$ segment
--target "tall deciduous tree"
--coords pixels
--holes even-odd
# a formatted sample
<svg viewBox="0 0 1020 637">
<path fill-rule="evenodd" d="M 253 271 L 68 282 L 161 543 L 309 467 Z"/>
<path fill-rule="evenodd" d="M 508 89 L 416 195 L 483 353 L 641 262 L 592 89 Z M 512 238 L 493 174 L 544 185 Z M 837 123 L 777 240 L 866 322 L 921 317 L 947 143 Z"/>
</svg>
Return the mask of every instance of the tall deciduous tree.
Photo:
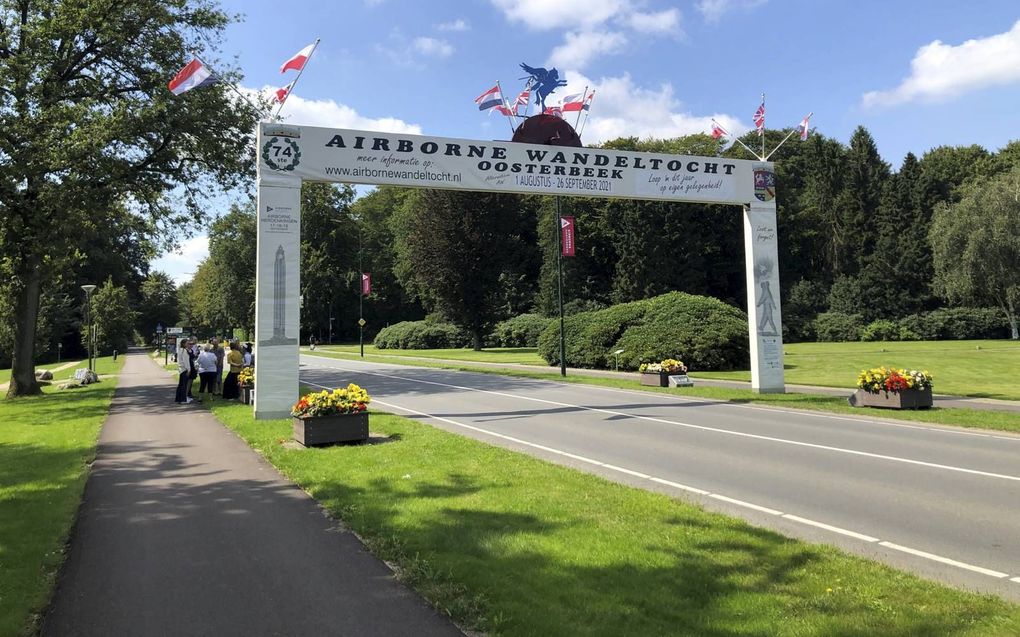
<svg viewBox="0 0 1020 637">
<path fill-rule="evenodd" d="M 108 354 L 115 349 L 124 352 L 132 342 L 136 315 L 129 302 L 127 290 L 122 286 L 114 286 L 112 279 L 108 279 L 105 283 L 99 287 L 91 298 L 91 316 L 96 335 L 96 355 Z M 85 340 L 88 326 L 84 324 L 82 336 Z"/>
<path fill-rule="evenodd" d="M 1009 172 L 989 180 L 964 187 L 960 201 L 954 204 L 943 203 L 936 207 L 929 236 L 931 241 L 934 259 L 936 290 L 950 301 L 994 301 L 1007 315 L 1013 340 L 1020 338 L 1018 327 L 1018 311 L 1020 307 L 1020 167 L 1015 167 Z"/>
<path fill-rule="evenodd" d="M 158 324 L 162 324 L 164 328 L 176 326 L 179 316 L 179 308 L 176 285 L 174 281 L 165 273 L 161 271 L 154 271 L 142 282 L 139 292 L 140 301 L 136 313 L 136 328 L 139 334 L 148 337 L 154 333 Z"/>
<path fill-rule="evenodd" d="M 167 81 L 188 61 L 191 51 L 205 51 L 231 19 L 207 0 L 123 0 L 0 0 L 0 252 L 5 256 L 5 288 L 16 317 L 12 373 L 8 397 L 39 392 L 34 375 L 34 343 L 41 294 L 47 282 L 45 273 L 59 271 L 73 252 L 75 229 L 103 227 L 110 212 L 124 205 L 153 222 L 198 218 L 206 194 L 236 184 L 251 168 L 252 135 L 259 109 L 229 96 L 224 85 L 195 90 L 175 99 L 166 88 Z"/>
<path fill-rule="evenodd" d="M 506 281 L 523 281 L 525 285 L 537 279 L 536 218 L 534 208 L 527 199 L 513 195 L 433 190 L 416 192 L 400 212 L 396 224 L 398 247 L 397 274 L 404 286 L 421 299 L 426 308 L 439 312 L 448 320 L 471 332 L 476 350 L 481 348 L 483 338 L 494 323 L 507 315 L 508 299 L 505 287 Z M 520 272 L 521 264 L 531 264 L 532 272 Z"/>
</svg>

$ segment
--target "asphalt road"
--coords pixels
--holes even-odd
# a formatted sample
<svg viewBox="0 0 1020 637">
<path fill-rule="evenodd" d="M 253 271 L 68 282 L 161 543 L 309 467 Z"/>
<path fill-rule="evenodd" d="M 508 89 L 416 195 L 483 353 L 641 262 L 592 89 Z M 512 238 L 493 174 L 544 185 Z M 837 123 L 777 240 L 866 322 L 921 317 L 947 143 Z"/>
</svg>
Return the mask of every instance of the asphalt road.
<svg viewBox="0 0 1020 637">
<path fill-rule="evenodd" d="M 302 355 L 301 379 L 304 384 L 333 387 L 355 382 L 369 389 L 375 408 L 415 417 L 438 427 L 646 489 L 663 492 L 807 540 L 825 543 L 957 586 L 1020 600 L 1020 436 L 941 427 L 921 426 L 870 417 L 850 417 L 718 402 L 705 399 L 434 369 Z"/>
</svg>

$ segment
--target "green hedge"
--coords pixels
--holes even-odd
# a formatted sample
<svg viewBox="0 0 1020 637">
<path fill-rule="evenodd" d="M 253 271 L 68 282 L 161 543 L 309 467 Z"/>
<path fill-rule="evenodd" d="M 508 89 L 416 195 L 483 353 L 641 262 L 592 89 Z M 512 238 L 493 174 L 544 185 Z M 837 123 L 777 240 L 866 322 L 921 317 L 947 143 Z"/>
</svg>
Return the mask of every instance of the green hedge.
<svg viewBox="0 0 1020 637">
<path fill-rule="evenodd" d="M 859 341 L 864 329 L 864 320 L 860 314 L 847 314 L 840 312 L 825 312 L 817 316 L 812 323 L 813 329 L 819 342 L 836 342 Z"/>
<path fill-rule="evenodd" d="M 603 310 L 580 313 L 566 318 L 565 324 L 567 365 L 576 367 L 607 368 L 615 364 L 614 350 L 625 349 L 619 358 L 620 368 L 635 369 L 642 363 L 674 358 L 682 360 L 693 370 L 717 370 L 746 368 L 749 357 L 747 318 L 742 311 L 713 298 L 674 292 L 650 299 L 617 305 Z M 558 322 L 552 322 L 542 334 L 539 341 L 539 354 L 551 365 L 559 364 Z"/>
<path fill-rule="evenodd" d="M 486 340 L 491 346 L 500 347 L 537 347 L 540 336 L 553 319 L 543 317 L 537 314 L 528 313 L 498 323 L 492 333 Z"/>
<path fill-rule="evenodd" d="M 900 321 L 901 325 L 915 334 L 922 340 L 956 340 L 1009 338 L 1010 334 L 1007 318 L 1001 310 L 996 308 L 945 308 L 909 316 Z"/>
<path fill-rule="evenodd" d="M 383 328 L 374 339 L 374 345 L 380 349 L 439 349 L 468 347 L 471 343 L 471 336 L 461 329 L 451 324 L 428 321 L 405 321 Z"/>
</svg>

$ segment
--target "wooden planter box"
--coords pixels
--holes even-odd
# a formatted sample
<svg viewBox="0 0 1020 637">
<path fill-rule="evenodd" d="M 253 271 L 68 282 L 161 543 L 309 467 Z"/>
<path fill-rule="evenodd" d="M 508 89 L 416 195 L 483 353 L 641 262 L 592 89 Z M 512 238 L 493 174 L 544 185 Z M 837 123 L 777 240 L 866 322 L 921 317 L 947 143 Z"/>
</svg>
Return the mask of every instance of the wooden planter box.
<svg viewBox="0 0 1020 637">
<path fill-rule="evenodd" d="M 307 447 L 342 442 L 366 440 L 369 436 L 368 424 L 369 420 L 368 412 L 357 413 L 309 418 L 293 418 L 293 439 Z"/>
<path fill-rule="evenodd" d="M 247 387 L 243 385 L 240 389 L 240 399 L 243 404 L 254 404 L 254 399 L 255 391 L 254 386 Z"/>
<path fill-rule="evenodd" d="M 878 393 L 872 393 L 859 389 L 847 399 L 850 405 L 856 407 L 868 407 L 898 409 L 924 409 L 931 408 L 933 404 L 932 390 L 929 388 L 924 390 L 911 389 L 898 392 L 892 392 L 882 391 Z"/>
<path fill-rule="evenodd" d="M 669 376 L 672 375 L 668 372 L 642 372 L 640 375 L 640 384 L 648 386 L 669 387 Z"/>
</svg>

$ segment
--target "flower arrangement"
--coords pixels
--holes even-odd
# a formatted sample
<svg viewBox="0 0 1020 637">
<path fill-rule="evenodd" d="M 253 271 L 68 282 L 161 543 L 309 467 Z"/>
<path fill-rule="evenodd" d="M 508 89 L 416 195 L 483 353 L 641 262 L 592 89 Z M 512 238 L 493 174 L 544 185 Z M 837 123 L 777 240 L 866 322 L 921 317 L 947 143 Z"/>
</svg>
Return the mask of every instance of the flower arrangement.
<svg viewBox="0 0 1020 637">
<path fill-rule="evenodd" d="M 300 398 L 292 407 L 291 415 L 295 417 L 314 417 L 365 412 L 371 399 L 367 391 L 353 383 L 344 388 L 309 393 Z"/>
<path fill-rule="evenodd" d="M 254 367 L 245 367 L 239 372 L 238 379 L 239 385 L 243 387 L 253 387 L 255 379 L 254 376 Z"/>
<path fill-rule="evenodd" d="M 894 393 L 909 389 L 925 390 L 933 388 L 933 377 L 929 372 L 920 370 L 911 370 L 883 367 L 860 371 L 857 381 L 857 387 L 870 393 L 877 393 L 884 391 Z"/>
<path fill-rule="evenodd" d="M 657 363 L 642 363 L 639 368 L 639 372 L 646 373 L 661 373 L 663 372 L 671 374 L 686 374 L 688 370 L 682 361 L 669 358 Z"/>
</svg>

